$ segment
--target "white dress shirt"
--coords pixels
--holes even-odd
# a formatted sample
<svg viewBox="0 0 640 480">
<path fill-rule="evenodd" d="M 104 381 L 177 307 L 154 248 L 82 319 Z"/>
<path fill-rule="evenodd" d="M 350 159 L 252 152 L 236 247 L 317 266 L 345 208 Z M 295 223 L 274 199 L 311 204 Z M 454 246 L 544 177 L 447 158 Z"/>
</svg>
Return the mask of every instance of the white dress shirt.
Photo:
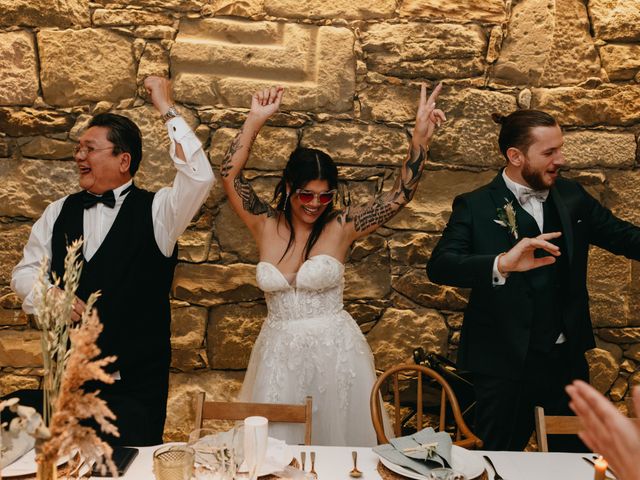
<svg viewBox="0 0 640 480">
<path fill-rule="evenodd" d="M 215 179 L 209 162 L 200 142 L 181 116 L 170 119 L 166 124 L 170 140 L 170 154 L 177 171 L 172 186 L 162 188 L 155 194 L 152 204 L 152 216 L 155 240 L 162 253 L 167 257 L 171 255 L 178 238 L 184 231 L 197 211 L 206 199 Z M 28 241 L 24 249 L 23 257 L 12 273 L 11 287 L 23 301 L 23 310 L 30 314 L 35 313 L 34 302 L 34 287 L 38 276 L 41 260 L 46 257 L 51 260 L 52 254 L 51 242 L 53 229 L 67 196 L 53 202 L 45 210 L 43 214 L 34 224 Z M 83 225 L 84 236 L 83 251 L 85 259 L 90 260 L 99 248 L 113 224 L 128 193 L 120 195 L 132 182 L 132 180 L 113 190 L 116 201 L 114 208 L 110 208 L 101 203 L 84 210 Z M 176 142 L 182 146 L 186 162 L 176 157 Z"/>
</svg>

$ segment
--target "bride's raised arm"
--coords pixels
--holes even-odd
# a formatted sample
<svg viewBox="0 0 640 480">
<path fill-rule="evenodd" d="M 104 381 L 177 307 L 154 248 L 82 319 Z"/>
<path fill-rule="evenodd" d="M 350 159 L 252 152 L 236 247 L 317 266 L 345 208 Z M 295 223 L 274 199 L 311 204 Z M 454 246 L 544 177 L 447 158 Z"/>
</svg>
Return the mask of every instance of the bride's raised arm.
<svg viewBox="0 0 640 480">
<path fill-rule="evenodd" d="M 220 171 L 224 189 L 234 210 L 248 227 L 256 240 L 260 236 L 264 223 L 268 217 L 275 216 L 276 212 L 269 203 L 259 198 L 242 173 L 249 156 L 251 148 L 260 130 L 270 116 L 278 111 L 284 91 L 283 87 L 273 87 L 255 93 L 252 97 L 251 108 L 246 120 L 231 143 L 222 161 Z"/>
<path fill-rule="evenodd" d="M 351 242 L 374 231 L 392 218 L 405 205 L 412 199 L 423 171 L 426 159 L 430 140 L 437 126 L 446 119 L 442 110 L 436 109 L 436 101 L 443 85 L 438 84 L 427 100 L 426 91 L 426 86 L 422 84 L 416 117 L 415 126 L 408 155 L 402 166 L 392 189 L 387 192 L 378 194 L 369 204 L 351 207 L 337 214 L 336 220 L 347 229 L 346 234 Z"/>
</svg>

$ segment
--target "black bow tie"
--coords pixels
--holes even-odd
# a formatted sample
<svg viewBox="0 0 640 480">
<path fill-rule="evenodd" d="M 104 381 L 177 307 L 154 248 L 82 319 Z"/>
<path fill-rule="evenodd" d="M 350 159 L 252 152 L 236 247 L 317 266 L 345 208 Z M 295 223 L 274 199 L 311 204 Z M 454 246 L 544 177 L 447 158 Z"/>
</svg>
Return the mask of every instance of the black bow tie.
<svg viewBox="0 0 640 480">
<path fill-rule="evenodd" d="M 116 202 L 114 193 L 111 189 L 100 196 L 94 195 L 87 191 L 83 191 L 82 198 L 84 210 L 92 207 L 98 203 L 102 203 L 109 208 L 114 208 Z"/>
</svg>

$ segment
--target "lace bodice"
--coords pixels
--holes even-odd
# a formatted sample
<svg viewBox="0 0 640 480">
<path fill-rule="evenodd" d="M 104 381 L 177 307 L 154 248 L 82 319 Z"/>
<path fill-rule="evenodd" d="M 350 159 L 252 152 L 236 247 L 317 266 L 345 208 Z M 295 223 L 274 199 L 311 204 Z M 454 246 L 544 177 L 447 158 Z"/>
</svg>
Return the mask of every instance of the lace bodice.
<svg viewBox="0 0 640 480">
<path fill-rule="evenodd" d="M 313 256 L 304 262 L 296 275 L 295 286 L 290 285 L 286 278 L 273 264 L 266 262 L 259 262 L 256 269 L 257 284 L 265 293 L 269 316 L 267 321 L 271 323 L 312 319 L 317 317 L 340 313 L 343 308 L 343 303 L 342 299 L 344 282 L 343 278 L 344 270 L 344 265 L 334 257 L 325 254 Z"/>
</svg>

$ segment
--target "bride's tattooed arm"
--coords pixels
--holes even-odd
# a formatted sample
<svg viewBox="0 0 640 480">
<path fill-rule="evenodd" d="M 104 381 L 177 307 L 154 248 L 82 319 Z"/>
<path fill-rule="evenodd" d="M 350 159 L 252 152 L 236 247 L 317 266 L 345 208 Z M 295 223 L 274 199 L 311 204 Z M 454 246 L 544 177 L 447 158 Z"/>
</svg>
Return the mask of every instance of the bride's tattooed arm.
<svg viewBox="0 0 640 480">
<path fill-rule="evenodd" d="M 446 119 L 443 112 L 436 108 L 436 101 L 442 87 L 438 85 L 427 100 L 426 86 L 422 84 L 420 98 L 417 111 L 415 126 L 411 140 L 409 153 L 404 163 L 392 189 L 387 192 L 379 193 L 369 204 L 348 208 L 344 211 L 336 213 L 335 217 L 338 223 L 348 228 L 350 240 L 354 240 L 373 231 L 391 219 L 405 205 L 412 199 L 417 189 L 426 161 L 429 142 L 437 126 Z"/>
<path fill-rule="evenodd" d="M 367 233 L 389 221 L 397 212 L 413 198 L 423 171 L 427 155 L 427 149 L 421 145 L 416 147 L 412 145 L 407 159 L 403 164 L 401 172 L 391 190 L 387 192 L 380 193 L 368 204 L 352 208 L 348 208 L 337 217 L 338 222 L 345 225 L 351 222 L 356 234 Z"/>
<path fill-rule="evenodd" d="M 260 199 L 244 175 L 243 171 L 248 160 L 251 148 L 260 130 L 269 117 L 278 110 L 282 97 L 283 92 L 282 88 L 273 88 L 258 92 L 253 95 L 251 109 L 246 120 L 229 146 L 221 163 L 220 172 L 224 189 L 235 212 L 254 233 L 258 232 L 266 218 L 275 216 L 276 212 L 267 202 Z"/>
</svg>

